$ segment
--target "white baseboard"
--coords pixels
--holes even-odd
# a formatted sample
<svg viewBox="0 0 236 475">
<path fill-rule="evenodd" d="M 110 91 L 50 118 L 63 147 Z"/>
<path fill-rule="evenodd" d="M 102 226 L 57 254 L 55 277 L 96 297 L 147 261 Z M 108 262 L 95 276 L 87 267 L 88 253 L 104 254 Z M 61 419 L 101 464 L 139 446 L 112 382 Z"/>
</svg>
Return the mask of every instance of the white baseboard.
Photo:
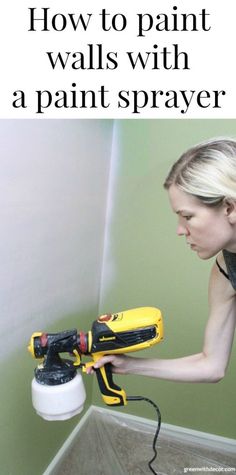
<svg viewBox="0 0 236 475">
<path fill-rule="evenodd" d="M 92 405 L 81 419 L 54 458 L 46 470 L 42 475 L 53 475 L 55 470 L 60 464 L 69 448 L 79 432 L 85 424 L 88 418 L 92 416 L 95 413 L 106 414 L 112 417 L 117 418 L 117 417 L 131 427 L 145 431 L 145 429 L 151 432 L 154 432 L 156 427 L 156 421 L 151 420 L 129 414 L 119 411 L 100 407 Z M 173 441 L 196 445 L 199 447 L 207 448 L 218 451 L 218 450 L 235 455 L 236 451 L 236 440 L 215 435 L 169 424 L 165 423 L 162 423 L 161 428 L 161 436 L 171 438 Z"/>
</svg>

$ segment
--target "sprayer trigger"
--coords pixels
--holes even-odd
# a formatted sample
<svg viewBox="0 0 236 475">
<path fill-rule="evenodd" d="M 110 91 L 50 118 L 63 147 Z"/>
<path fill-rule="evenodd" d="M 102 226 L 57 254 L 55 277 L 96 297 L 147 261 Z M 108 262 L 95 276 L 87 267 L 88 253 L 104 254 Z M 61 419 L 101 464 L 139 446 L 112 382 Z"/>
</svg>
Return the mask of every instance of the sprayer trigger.
<svg viewBox="0 0 236 475">
<path fill-rule="evenodd" d="M 87 372 L 85 371 L 89 368 L 94 366 L 94 361 L 91 361 L 82 365 L 82 370 L 85 374 Z"/>
<path fill-rule="evenodd" d="M 76 359 L 73 363 L 74 366 L 80 366 L 81 364 L 81 356 L 77 350 L 75 348 L 73 351 L 74 356 L 75 354 Z"/>
</svg>

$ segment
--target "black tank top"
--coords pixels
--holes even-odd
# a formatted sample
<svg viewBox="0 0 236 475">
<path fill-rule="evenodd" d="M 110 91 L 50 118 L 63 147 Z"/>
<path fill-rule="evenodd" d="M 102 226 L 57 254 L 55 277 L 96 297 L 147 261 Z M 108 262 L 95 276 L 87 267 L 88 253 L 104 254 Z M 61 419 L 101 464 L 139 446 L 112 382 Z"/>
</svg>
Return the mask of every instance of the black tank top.
<svg viewBox="0 0 236 475">
<path fill-rule="evenodd" d="M 225 262 L 227 269 L 229 279 L 234 289 L 236 290 L 236 253 L 233 253 L 226 250 L 223 250 L 223 254 Z"/>
</svg>

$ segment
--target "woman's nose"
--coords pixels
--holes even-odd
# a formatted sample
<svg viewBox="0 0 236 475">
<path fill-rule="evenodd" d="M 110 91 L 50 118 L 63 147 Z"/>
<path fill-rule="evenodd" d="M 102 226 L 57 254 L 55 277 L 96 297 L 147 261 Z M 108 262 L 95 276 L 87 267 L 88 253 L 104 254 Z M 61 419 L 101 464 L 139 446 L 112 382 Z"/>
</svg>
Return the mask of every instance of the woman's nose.
<svg viewBox="0 0 236 475">
<path fill-rule="evenodd" d="M 188 229 L 182 224 L 178 224 L 177 229 L 177 235 L 179 236 L 188 235 L 189 233 Z"/>
</svg>

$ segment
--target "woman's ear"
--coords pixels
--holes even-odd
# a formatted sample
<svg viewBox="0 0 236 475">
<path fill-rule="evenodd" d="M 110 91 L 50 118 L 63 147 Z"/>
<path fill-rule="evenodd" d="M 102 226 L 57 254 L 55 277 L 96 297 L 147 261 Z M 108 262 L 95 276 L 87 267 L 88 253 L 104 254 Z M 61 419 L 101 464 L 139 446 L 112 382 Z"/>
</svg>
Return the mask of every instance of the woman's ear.
<svg viewBox="0 0 236 475">
<path fill-rule="evenodd" d="M 232 199 L 228 198 L 225 198 L 224 201 L 224 207 L 226 216 L 227 216 L 230 223 L 231 224 L 236 224 L 236 201 Z"/>
</svg>

